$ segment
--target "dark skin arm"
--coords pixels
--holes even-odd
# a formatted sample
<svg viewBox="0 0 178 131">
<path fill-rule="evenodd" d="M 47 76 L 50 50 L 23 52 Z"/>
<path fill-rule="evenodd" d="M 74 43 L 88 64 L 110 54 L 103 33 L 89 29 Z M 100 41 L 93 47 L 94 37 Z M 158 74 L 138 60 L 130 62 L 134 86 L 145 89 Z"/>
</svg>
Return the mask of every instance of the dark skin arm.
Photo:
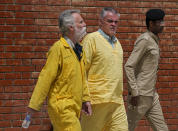
<svg viewBox="0 0 178 131">
<path fill-rule="evenodd" d="M 90 102 L 83 102 L 82 105 L 82 113 L 83 111 L 86 115 L 91 116 L 92 112 L 91 106 Z"/>
<path fill-rule="evenodd" d="M 136 106 L 138 105 L 139 96 L 132 96 L 130 102 L 131 105 Z"/>
</svg>

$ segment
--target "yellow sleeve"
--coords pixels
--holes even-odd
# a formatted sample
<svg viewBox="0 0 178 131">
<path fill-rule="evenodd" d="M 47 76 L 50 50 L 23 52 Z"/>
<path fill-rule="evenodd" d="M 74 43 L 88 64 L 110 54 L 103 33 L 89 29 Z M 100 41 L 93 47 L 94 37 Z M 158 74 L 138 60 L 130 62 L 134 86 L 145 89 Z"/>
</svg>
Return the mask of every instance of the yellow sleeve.
<svg viewBox="0 0 178 131">
<path fill-rule="evenodd" d="M 84 58 L 85 71 L 86 69 L 85 74 L 85 78 L 86 78 L 84 82 L 84 89 L 83 98 L 83 102 L 92 100 L 90 98 L 90 94 L 88 85 L 87 80 L 88 72 L 90 68 L 93 55 L 94 55 L 95 50 L 95 46 L 94 39 L 91 39 L 93 38 L 89 35 L 88 35 L 83 39 L 82 43 L 84 52 L 83 50 Z"/>
<path fill-rule="evenodd" d="M 87 75 L 88 75 L 88 72 L 90 68 L 91 64 L 91 62 L 93 58 L 96 48 L 96 46 L 93 38 L 89 35 L 88 35 L 82 40 L 84 41 L 82 41 L 85 54 L 86 58 L 86 62 L 85 66 Z"/>
<path fill-rule="evenodd" d="M 84 72 L 84 84 L 83 97 L 83 102 L 90 101 L 91 101 L 90 98 L 89 88 L 87 83 L 87 79 L 85 67 L 84 67 L 83 66 Z M 83 50 L 83 54 L 84 66 L 85 66 L 86 62 L 85 52 Z"/>
<path fill-rule="evenodd" d="M 47 96 L 51 86 L 53 83 L 56 77 L 57 73 L 60 68 L 61 63 L 60 60 L 60 54 L 59 45 L 55 44 L 54 44 L 49 51 L 47 55 L 47 60 L 45 65 L 41 71 L 39 76 L 38 79 L 37 83 L 33 92 L 29 105 L 29 107 L 35 110 L 37 110 L 39 111 L 43 103 Z"/>
</svg>

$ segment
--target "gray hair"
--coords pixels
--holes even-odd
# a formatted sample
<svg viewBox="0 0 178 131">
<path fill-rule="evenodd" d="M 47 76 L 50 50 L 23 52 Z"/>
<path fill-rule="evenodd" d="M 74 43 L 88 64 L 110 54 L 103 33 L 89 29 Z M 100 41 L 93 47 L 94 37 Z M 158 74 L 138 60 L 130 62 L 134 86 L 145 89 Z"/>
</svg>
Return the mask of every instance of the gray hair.
<svg viewBox="0 0 178 131">
<path fill-rule="evenodd" d="M 101 20 L 102 19 L 106 16 L 107 12 L 112 12 L 114 14 L 118 15 L 119 18 L 120 16 L 120 14 L 114 9 L 110 7 L 104 7 L 101 12 L 100 15 Z"/>
<path fill-rule="evenodd" d="M 72 9 L 74 10 L 66 10 L 61 13 L 58 20 L 60 29 L 63 36 L 67 35 L 65 34 L 68 33 L 69 29 L 69 26 L 74 26 L 75 24 L 74 19 L 72 15 L 74 13 L 80 13 L 80 10 Z"/>
</svg>

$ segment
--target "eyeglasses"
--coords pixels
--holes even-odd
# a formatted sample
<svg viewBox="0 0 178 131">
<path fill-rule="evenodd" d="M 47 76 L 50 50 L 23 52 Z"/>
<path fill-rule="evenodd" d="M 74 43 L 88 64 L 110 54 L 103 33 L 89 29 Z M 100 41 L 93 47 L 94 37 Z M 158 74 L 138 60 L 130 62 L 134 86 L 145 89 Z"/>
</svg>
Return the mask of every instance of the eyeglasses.
<svg viewBox="0 0 178 131">
<path fill-rule="evenodd" d="M 118 22 L 119 21 L 114 21 L 110 19 L 105 19 L 107 20 L 103 20 L 110 24 L 114 22 L 116 25 Z"/>
</svg>

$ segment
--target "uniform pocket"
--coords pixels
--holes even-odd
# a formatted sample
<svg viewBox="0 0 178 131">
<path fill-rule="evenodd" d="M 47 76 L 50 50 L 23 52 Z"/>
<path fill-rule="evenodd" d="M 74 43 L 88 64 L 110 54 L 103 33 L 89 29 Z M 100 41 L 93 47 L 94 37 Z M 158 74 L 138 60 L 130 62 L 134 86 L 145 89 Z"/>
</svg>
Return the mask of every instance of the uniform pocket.
<svg viewBox="0 0 178 131">
<path fill-rule="evenodd" d="M 90 75 L 88 78 L 89 85 L 90 84 L 94 86 L 95 84 L 96 86 L 103 85 L 104 82 L 105 84 L 105 76 L 103 75 Z"/>
<path fill-rule="evenodd" d="M 59 114 L 63 111 L 64 107 L 64 102 L 61 98 L 61 100 L 57 100 L 56 105 L 56 110 L 57 114 Z"/>
<path fill-rule="evenodd" d="M 158 54 L 160 53 L 156 50 L 151 50 L 150 53 L 151 51 L 151 55 L 156 56 L 160 55 Z"/>
<path fill-rule="evenodd" d="M 63 65 L 62 74 L 64 75 L 61 75 L 65 78 L 63 79 L 67 78 L 67 80 L 69 76 L 73 71 L 74 73 L 74 65 L 75 67 L 74 63 L 74 59 L 72 55 L 68 56 L 66 56 L 63 61 Z"/>
<path fill-rule="evenodd" d="M 153 49 L 149 51 L 151 52 L 150 53 L 148 58 L 149 58 L 148 62 L 151 64 L 153 65 L 151 66 L 156 66 L 158 62 L 159 58 L 159 51 L 155 50 L 157 49 Z"/>
<path fill-rule="evenodd" d="M 65 111 L 68 107 L 69 109 L 71 105 L 72 107 L 74 103 L 73 101 L 73 97 L 70 95 L 64 95 L 62 96 L 56 97 L 56 109 L 57 113 L 62 113 L 63 115 Z"/>
</svg>

